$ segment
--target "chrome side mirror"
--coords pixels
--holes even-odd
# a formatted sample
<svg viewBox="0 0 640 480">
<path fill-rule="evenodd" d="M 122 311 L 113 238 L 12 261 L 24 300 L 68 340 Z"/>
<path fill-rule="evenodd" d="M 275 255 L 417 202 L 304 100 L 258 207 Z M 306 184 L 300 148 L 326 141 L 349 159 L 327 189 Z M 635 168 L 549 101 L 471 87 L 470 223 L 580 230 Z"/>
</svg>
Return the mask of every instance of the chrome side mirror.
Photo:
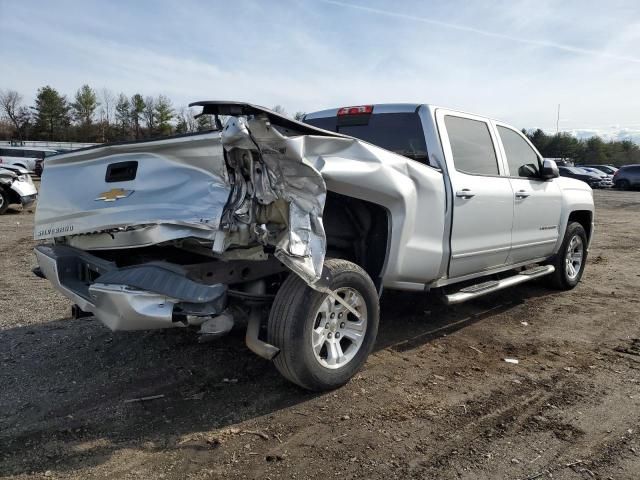
<svg viewBox="0 0 640 480">
<path fill-rule="evenodd" d="M 555 161 L 553 160 L 545 159 L 541 168 L 540 177 L 547 180 L 559 177 L 559 170 Z"/>
</svg>

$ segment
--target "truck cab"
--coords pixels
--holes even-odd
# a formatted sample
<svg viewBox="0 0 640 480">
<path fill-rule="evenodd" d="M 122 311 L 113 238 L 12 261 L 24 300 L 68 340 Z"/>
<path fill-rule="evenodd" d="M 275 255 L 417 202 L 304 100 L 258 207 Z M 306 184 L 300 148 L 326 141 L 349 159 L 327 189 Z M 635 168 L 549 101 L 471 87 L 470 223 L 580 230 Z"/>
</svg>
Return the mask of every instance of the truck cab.
<svg viewBox="0 0 640 480">
<path fill-rule="evenodd" d="M 315 126 L 355 137 L 405 156 L 416 170 L 435 169 L 441 173 L 445 199 L 444 212 L 439 212 L 446 220 L 443 231 L 434 233 L 422 240 L 435 242 L 438 234 L 443 234 L 442 251 L 443 264 L 441 269 L 413 285 L 414 289 L 441 286 L 545 260 L 556 252 L 564 234 L 568 218 L 571 213 L 584 219 L 583 226 L 590 236 L 592 229 L 592 201 L 590 189 L 578 184 L 557 178 L 557 169 L 548 160 L 546 165 L 541 155 L 520 131 L 504 123 L 476 115 L 423 104 L 383 104 L 332 109 L 307 114 L 302 121 Z M 424 217 L 416 216 L 415 222 L 431 223 L 436 212 L 418 199 Z M 389 286 L 410 286 L 405 277 L 389 281 Z"/>
</svg>

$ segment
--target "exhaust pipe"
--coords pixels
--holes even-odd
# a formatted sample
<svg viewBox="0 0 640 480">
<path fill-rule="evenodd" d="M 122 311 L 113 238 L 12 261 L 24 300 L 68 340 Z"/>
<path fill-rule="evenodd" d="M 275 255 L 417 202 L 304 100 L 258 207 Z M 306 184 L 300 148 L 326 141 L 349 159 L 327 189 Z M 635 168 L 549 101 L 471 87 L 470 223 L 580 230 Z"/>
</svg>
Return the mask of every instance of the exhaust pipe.
<svg viewBox="0 0 640 480">
<path fill-rule="evenodd" d="M 268 360 L 273 360 L 279 354 L 280 349 L 270 344 L 259 339 L 259 334 L 262 315 L 262 307 L 258 306 L 251 306 L 250 309 L 248 324 L 245 339 L 246 344 L 249 349 L 259 356 Z M 246 284 L 246 290 L 248 293 L 264 295 L 266 290 L 266 285 L 263 279 Z"/>
</svg>

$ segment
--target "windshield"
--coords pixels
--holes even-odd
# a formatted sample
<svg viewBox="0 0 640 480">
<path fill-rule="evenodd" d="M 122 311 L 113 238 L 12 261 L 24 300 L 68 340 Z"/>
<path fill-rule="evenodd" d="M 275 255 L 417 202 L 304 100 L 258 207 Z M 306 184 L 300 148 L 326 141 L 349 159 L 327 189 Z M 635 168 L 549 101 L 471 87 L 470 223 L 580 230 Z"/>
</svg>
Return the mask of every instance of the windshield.
<svg viewBox="0 0 640 480">
<path fill-rule="evenodd" d="M 428 164 L 428 158 L 425 138 L 419 115 L 413 112 L 409 113 L 388 113 L 357 116 L 351 116 L 356 122 L 343 122 L 348 124 L 339 124 L 338 117 L 326 117 L 311 119 L 305 119 L 305 123 L 327 130 L 337 132 L 360 139 L 420 162 Z"/>
</svg>

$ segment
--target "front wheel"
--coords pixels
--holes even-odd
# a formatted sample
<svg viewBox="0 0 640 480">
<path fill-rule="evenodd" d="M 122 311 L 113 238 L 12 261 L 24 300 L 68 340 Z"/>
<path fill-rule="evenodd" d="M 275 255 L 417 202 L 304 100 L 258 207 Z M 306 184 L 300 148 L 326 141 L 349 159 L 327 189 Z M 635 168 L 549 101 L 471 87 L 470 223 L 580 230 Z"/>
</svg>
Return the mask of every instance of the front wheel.
<svg viewBox="0 0 640 480">
<path fill-rule="evenodd" d="M 558 253 L 551 264 L 555 266 L 555 272 L 550 276 L 550 280 L 553 287 L 562 290 L 568 290 L 572 289 L 579 283 L 585 268 L 587 257 L 587 246 L 588 242 L 585 230 L 581 224 L 577 222 L 569 222 L 562 245 Z"/>
<path fill-rule="evenodd" d="M 324 264 L 331 274 L 332 281 L 329 287 L 359 314 L 359 318 L 348 310 L 344 305 L 327 294 L 314 290 L 295 274 L 290 274 L 278 291 L 270 312 L 268 326 L 268 342 L 281 349 L 274 361 L 276 368 L 288 380 L 308 390 L 321 391 L 334 389 L 347 383 L 363 365 L 374 345 L 379 321 L 379 304 L 377 292 L 373 283 L 365 271 L 354 263 L 339 259 L 329 259 Z"/>
<path fill-rule="evenodd" d="M 9 206 L 9 197 L 7 193 L 1 188 L 0 189 L 0 215 L 4 214 L 8 208 Z"/>
</svg>

